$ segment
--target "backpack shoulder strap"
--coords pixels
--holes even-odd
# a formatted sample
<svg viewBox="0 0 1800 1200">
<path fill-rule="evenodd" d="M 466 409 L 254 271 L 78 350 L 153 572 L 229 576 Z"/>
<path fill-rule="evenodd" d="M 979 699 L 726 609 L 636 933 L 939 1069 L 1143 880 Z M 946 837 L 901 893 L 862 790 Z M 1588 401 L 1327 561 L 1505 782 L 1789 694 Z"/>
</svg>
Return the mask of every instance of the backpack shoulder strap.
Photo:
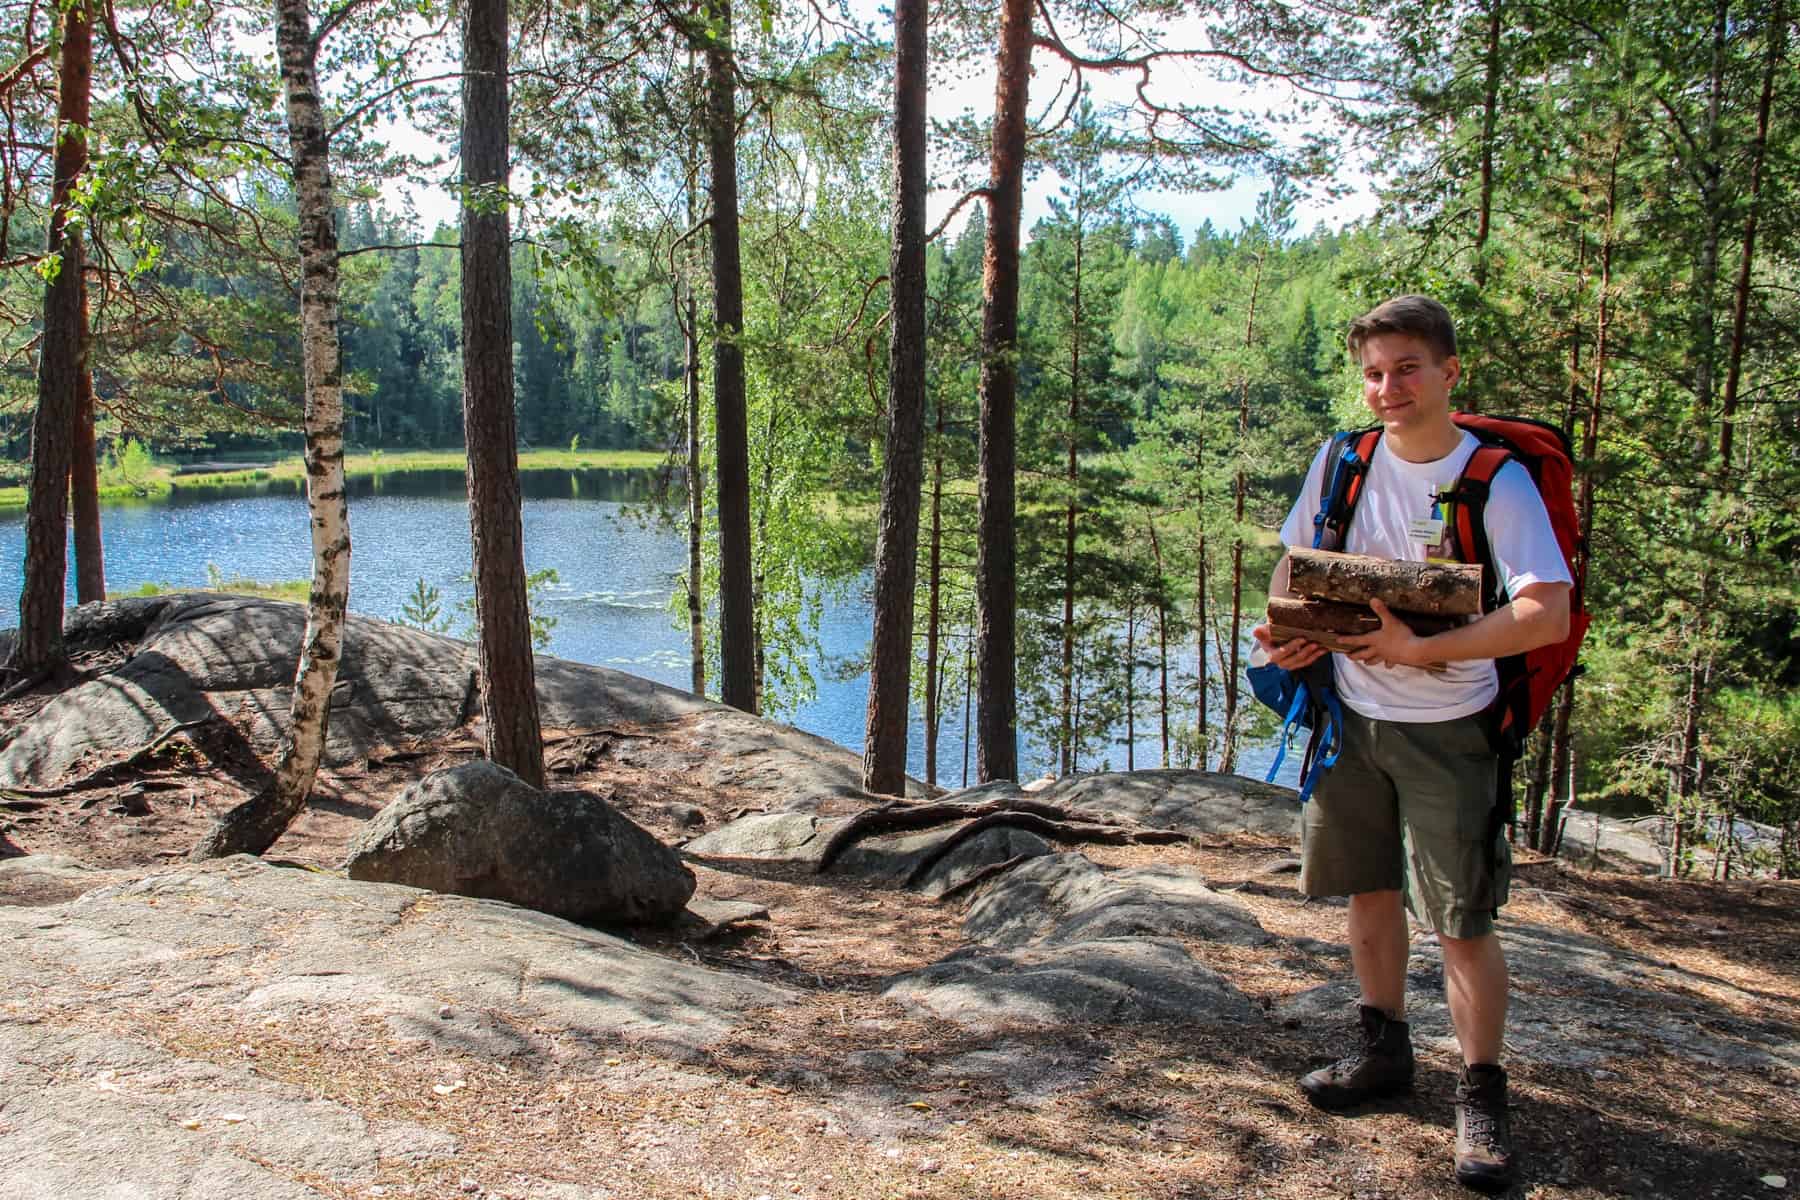
<svg viewBox="0 0 1800 1200">
<path fill-rule="evenodd" d="M 1483 589 L 1487 610 L 1491 611 L 1505 600 L 1502 582 L 1493 563 L 1492 549 L 1485 523 L 1485 511 L 1495 476 L 1506 463 L 1515 460 L 1513 454 L 1504 446 L 1484 441 L 1475 451 L 1465 466 L 1454 491 L 1456 544 L 1461 561 L 1480 565 L 1483 573 Z"/>
<path fill-rule="evenodd" d="M 1377 426 L 1369 429 L 1339 432 L 1333 435 L 1328 453 L 1329 469 L 1321 494 L 1320 508 L 1314 519 L 1314 549 L 1341 550 L 1377 444 L 1383 430 Z"/>
</svg>

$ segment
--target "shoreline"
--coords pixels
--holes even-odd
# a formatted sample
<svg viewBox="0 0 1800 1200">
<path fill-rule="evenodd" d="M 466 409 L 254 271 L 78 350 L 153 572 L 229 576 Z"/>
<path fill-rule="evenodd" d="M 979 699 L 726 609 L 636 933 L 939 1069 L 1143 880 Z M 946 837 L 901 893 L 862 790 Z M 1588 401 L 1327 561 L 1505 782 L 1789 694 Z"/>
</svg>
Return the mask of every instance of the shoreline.
<svg viewBox="0 0 1800 1200">
<path fill-rule="evenodd" d="M 247 464 L 240 469 L 178 474 L 179 467 L 158 467 L 151 477 L 136 483 L 102 485 L 99 490 L 100 502 L 112 504 L 162 501 L 179 492 L 201 492 L 275 482 L 300 482 L 305 474 L 303 459 L 297 453 L 268 464 Z M 666 462 L 662 452 L 643 450 L 594 450 L 538 449 L 519 452 L 519 470 L 650 470 Z M 345 455 L 346 480 L 416 472 L 463 469 L 467 458 L 462 450 L 372 450 Z M 0 514 L 26 508 L 28 500 L 28 485 L 0 487 Z"/>
</svg>

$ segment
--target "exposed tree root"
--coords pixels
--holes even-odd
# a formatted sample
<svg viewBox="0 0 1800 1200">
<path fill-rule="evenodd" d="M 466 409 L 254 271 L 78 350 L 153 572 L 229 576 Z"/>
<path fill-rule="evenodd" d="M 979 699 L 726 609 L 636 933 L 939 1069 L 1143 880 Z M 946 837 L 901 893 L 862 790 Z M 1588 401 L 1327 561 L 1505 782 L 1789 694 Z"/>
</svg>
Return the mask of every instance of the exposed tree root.
<svg viewBox="0 0 1800 1200">
<path fill-rule="evenodd" d="M 916 804 L 893 801 L 860 813 L 832 836 L 821 855 L 816 871 L 823 874 L 854 843 L 870 836 L 926 829 L 959 821 L 972 821 L 929 856 L 933 863 L 948 847 L 959 843 L 977 824 L 986 829 L 1002 824 L 1013 824 L 1065 840 L 1112 843 L 1150 842 L 1165 843 L 1183 840 L 1188 836 L 1175 831 L 1139 829 L 1109 822 L 1053 804 L 1021 797 L 978 803 L 947 802 Z M 1007 816 L 1013 820 L 992 820 Z"/>
<path fill-rule="evenodd" d="M 988 880 L 1006 872 L 1026 861 L 1033 856 L 1023 855 L 1017 855 L 998 863 L 990 864 L 940 893 L 935 901 L 941 905 L 973 889 Z"/>
<path fill-rule="evenodd" d="M 945 838 L 921 857 L 907 877 L 906 886 L 912 886 L 924 878 L 943 858 L 968 841 L 989 829 L 1005 826 L 1030 830 L 1055 841 L 1112 844 L 1170 844 L 1189 840 L 1189 835 L 1176 830 L 1133 828 L 1048 818 L 1033 812 L 1008 810 L 994 813 L 975 819 Z"/>
<path fill-rule="evenodd" d="M 201 727 L 218 719 L 216 714 L 210 714 L 192 721 L 178 723 L 123 758 L 107 763 L 76 779 L 62 782 L 53 788 L 39 789 L 23 787 L 9 787 L 4 790 L 10 795 L 52 799 L 102 784 L 113 774 L 138 764 L 151 757 L 177 735 Z"/>
<path fill-rule="evenodd" d="M 45 667 L 27 675 L 0 692 L 0 703 L 4 703 L 28 693 L 47 680 L 54 674 L 54 667 Z"/>
</svg>

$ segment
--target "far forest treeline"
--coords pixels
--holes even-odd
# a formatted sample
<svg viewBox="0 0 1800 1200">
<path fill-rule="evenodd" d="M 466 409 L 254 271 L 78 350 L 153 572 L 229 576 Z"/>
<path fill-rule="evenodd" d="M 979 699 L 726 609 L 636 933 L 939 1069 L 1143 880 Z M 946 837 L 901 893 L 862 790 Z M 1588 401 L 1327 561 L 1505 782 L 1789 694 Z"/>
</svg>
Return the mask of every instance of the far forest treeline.
<svg viewBox="0 0 1800 1200">
<path fill-rule="evenodd" d="M 1703 838 L 1730 872 L 1740 816 L 1780 827 L 1782 869 L 1800 867 L 1800 705 L 1793 495 L 1800 494 L 1800 83 L 1790 0 L 1369 5 L 1201 6 L 1203 20 L 1168 23 L 1166 4 L 900 4 L 880 29 L 820 5 L 517 5 L 216 8 L 213 35 L 195 13 L 115 0 L 5 9 L 18 51 L 0 70 L 8 121 L 0 215 L 0 448 L 33 468 L 18 680 L 55 667 L 65 503 L 72 497 L 79 596 L 103 583 L 102 516 L 91 502 L 93 465 L 129 437 L 165 450 L 302 444 L 314 480 L 335 478 L 343 447 L 457 446 L 468 421 L 506 419 L 519 447 L 659 448 L 690 487 L 667 501 L 690 541 L 686 600 L 695 687 L 770 712 L 802 695 L 819 588 L 874 577 L 867 783 L 893 792 L 909 714 L 925 716 L 928 777 L 956 778 L 936 755 L 937 729 L 973 709 L 980 779 L 1017 775 L 1019 737 L 1051 749 L 1057 771 L 1138 767 L 1137 742 L 1158 744 L 1157 762 L 1235 769 L 1244 740 L 1269 728 L 1242 690 L 1240 652 L 1274 550 L 1270 531 L 1324 433 L 1367 420 L 1340 345 L 1348 318 L 1399 290 L 1438 295 L 1460 318 L 1467 406 L 1539 417 L 1570 433 L 1586 537 L 1578 566 L 1596 622 L 1584 663 L 1520 770 L 1521 840 L 1554 851 L 1568 804 L 1595 797 L 1670 814 L 1672 870 L 1687 871 Z M 1143 208 L 1159 188 L 1201 192 L 1245 171 L 1267 181 L 1254 219 L 1182 230 Z M 1343 183 L 1366 161 L 1383 198 L 1376 216 L 1340 232 L 1296 228 L 1296 206 Z M 462 220 L 431 232 L 382 207 L 380 185 L 407 175 L 455 187 Z M 923 89 L 984 66 L 996 77 L 993 109 L 925 127 Z M 506 546 L 507 461 L 470 465 L 477 543 Z M 423 162 L 382 139 L 399 121 L 466 150 L 458 160 Z M 321 542 L 312 617 L 329 633 L 343 563 Z M 524 600 L 501 570 L 477 609 L 511 629 Z M 1029 176 L 1054 194 L 1048 217 L 1022 229 L 1019 201 Z M 923 228 L 926 187 L 953 197 L 955 221 Z M 334 522 L 329 489 L 315 488 L 314 521 Z M 282 71 L 248 49 L 272 36 Z"/>
</svg>

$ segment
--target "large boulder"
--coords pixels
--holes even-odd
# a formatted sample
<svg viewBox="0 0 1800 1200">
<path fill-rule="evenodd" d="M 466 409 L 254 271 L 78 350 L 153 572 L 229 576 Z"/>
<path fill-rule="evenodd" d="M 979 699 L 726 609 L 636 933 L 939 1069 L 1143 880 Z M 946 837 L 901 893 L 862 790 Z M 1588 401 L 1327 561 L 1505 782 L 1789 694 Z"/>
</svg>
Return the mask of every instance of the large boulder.
<svg viewBox="0 0 1800 1200">
<path fill-rule="evenodd" d="M 627 924 L 668 920 L 682 912 L 695 888 L 694 876 L 670 849 L 595 795 L 579 791 L 542 792 L 484 759 L 436 772 L 416 782 L 364 826 L 352 844 L 346 868 L 353 880 L 404 884 L 436 891 L 509 902 L 576 921 L 605 924 Z"/>
</svg>

